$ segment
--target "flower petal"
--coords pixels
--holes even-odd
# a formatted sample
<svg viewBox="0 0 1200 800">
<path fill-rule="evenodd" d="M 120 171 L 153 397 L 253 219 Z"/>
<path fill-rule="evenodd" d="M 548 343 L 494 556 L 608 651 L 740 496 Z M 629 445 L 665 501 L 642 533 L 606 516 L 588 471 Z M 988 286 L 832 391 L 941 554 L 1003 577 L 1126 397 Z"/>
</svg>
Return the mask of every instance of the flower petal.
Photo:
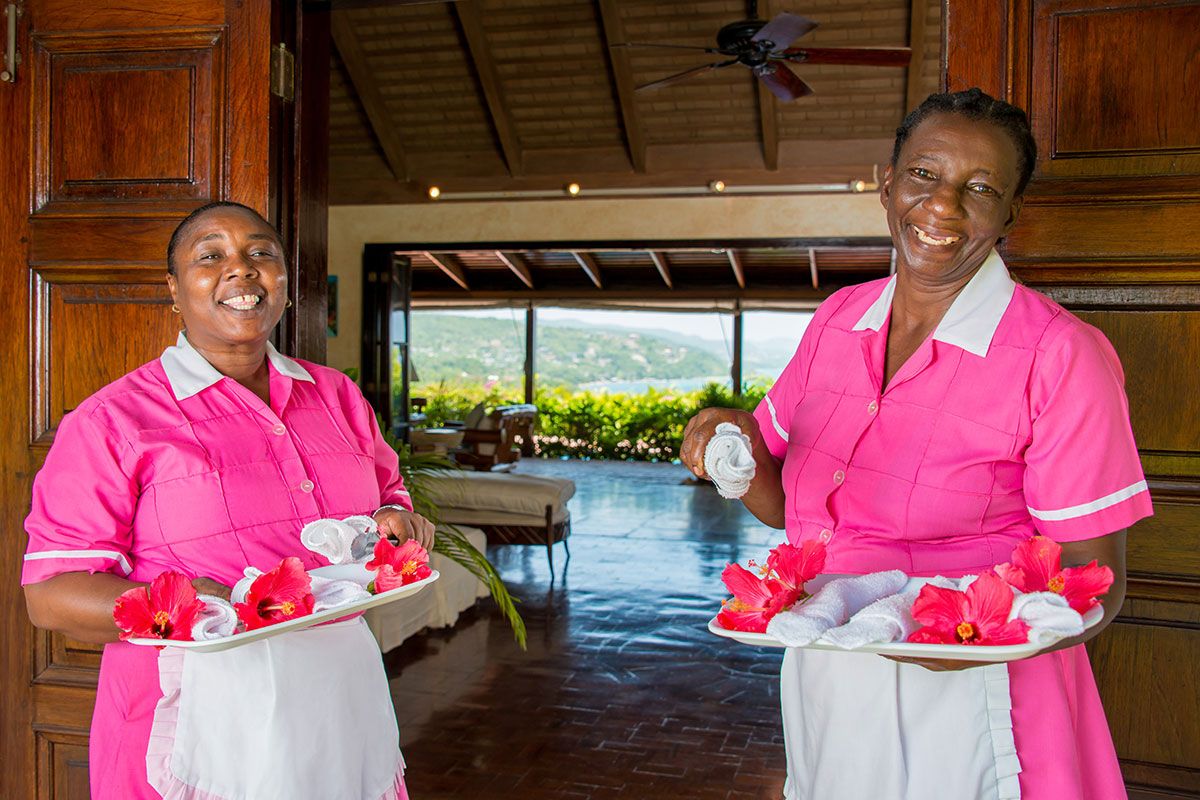
<svg viewBox="0 0 1200 800">
<path fill-rule="evenodd" d="M 1024 572 L 1026 583 L 1025 587 L 1016 587 L 1024 592 L 1046 591 L 1050 578 L 1061 570 L 1061 546 L 1049 538 L 1038 535 L 1020 543 L 1013 551 L 1010 563 Z"/>
<path fill-rule="evenodd" d="M 921 589 L 913 604 L 911 612 L 915 620 L 939 633 L 951 637 L 948 641 L 954 641 L 953 632 L 959 623 L 963 621 L 966 602 L 966 595 L 958 590 L 939 587 L 931 584 L 925 584 Z"/>
<path fill-rule="evenodd" d="M 766 563 L 769 570 L 775 573 L 779 580 L 793 588 L 802 588 L 805 582 L 820 574 L 824 567 L 826 556 L 825 545 L 818 540 L 805 540 L 798 546 L 787 543 L 780 544 L 770 552 Z"/>
<path fill-rule="evenodd" d="M 1110 567 L 1098 565 L 1096 560 L 1084 566 L 1069 567 L 1062 570 L 1061 575 L 1065 583 L 1061 593 L 1075 611 L 1083 614 L 1097 604 L 1099 596 L 1107 593 L 1114 580 L 1114 575 Z"/>
<path fill-rule="evenodd" d="M 768 619 L 762 611 L 736 611 L 726 607 L 717 614 L 717 621 L 720 626 L 726 629 L 755 633 L 766 633 Z"/>
<path fill-rule="evenodd" d="M 762 608 L 770 601 L 771 592 L 765 581 L 761 578 L 738 564 L 728 564 L 722 572 L 722 581 L 733 596 L 747 605 Z"/>
<path fill-rule="evenodd" d="M 1007 622 L 1012 606 L 1014 597 L 1012 588 L 992 572 L 984 572 L 966 589 L 967 609 L 964 618 L 978 626 L 983 631 L 990 630 Z"/>
<path fill-rule="evenodd" d="M 131 589 L 120 595 L 115 602 L 113 612 L 113 619 L 120 631 L 120 639 L 153 637 L 154 613 L 151 609 L 147 588 L 139 586 Z"/>
</svg>

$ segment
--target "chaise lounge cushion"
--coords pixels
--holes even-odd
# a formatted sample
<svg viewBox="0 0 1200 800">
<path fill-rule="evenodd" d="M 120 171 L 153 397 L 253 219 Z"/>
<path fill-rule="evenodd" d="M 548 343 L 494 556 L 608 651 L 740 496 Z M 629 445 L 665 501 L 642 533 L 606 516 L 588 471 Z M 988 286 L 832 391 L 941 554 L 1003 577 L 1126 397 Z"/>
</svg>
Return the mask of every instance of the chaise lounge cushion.
<svg viewBox="0 0 1200 800">
<path fill-rule="evenodd" d="M 461 472 L 426 478 L 424 484 L 427 494 L 439 510 L 441 522 L 467 524 L 546 525 L 546 506 L 552 507 L 553 522 L 561 522 L 567 518 L 567 503 L 575 492 L 574 482 L 566 479 L 521 474 L 482 472 Z"/>
</svg>

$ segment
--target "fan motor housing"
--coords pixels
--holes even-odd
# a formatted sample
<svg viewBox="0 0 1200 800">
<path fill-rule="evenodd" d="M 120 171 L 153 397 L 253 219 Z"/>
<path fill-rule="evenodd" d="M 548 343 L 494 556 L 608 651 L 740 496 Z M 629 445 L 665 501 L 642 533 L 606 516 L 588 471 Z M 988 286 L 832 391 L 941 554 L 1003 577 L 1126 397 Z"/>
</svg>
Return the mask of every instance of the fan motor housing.
<svg viewBox="0 0 1200 800">
<path fill-rule="evenodd" d="M 731 55 L 752 55 L 753 49 L 751 39 L 767 23 L 763 20 L 742 20 L 728 24 L 721 28 L 717 35 L 718 49 L 722 52 Z"/>
</svg>

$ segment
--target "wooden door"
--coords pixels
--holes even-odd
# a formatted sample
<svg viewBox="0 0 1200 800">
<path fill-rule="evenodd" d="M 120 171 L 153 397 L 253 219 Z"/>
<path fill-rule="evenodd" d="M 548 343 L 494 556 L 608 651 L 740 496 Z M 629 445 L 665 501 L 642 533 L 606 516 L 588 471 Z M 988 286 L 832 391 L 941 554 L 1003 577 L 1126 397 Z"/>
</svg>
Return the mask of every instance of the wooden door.
<svg viewBox="0 0 1200 800">
<path fill-rule="evenodd" d="M 192 209 L 213 199 L 233 199 L 271 216 L 309 266 L 301 276 L 293 265 L 292 297 L 296 303 L 281 346 L 309 357 L 323 358 L 324 270 L 324 193 L 315 191 L 301 214 L 295 191 L 324 170 L 325 154 L 307 152 L 312 142 L 296 135 L 299 104 L 271 97 L 272 36 L 296 41 L 300 28 L 293 11 L 287 31 L 280 27 L 282 5 L 262 0 L 22 0 L 17 39 L 21 59 L 15 82 L 0 83 L 0 418 L 3 494 L 0 535 L 0 798 L 86 798 L 88 734 L 100 648 L 31 629 L 17 582 L 25 543 L 22 521 L 28 510 L 31 483 L 64 413 L 100 387 L 161 353 L 180 329 L 164 283 L 166 241 L 177 222 Z M 323 141 L 327 99 L 318 95 L 308 116 L 319 146 Z M 311 343 L 309 318 L 319 320 L 322 338 Z M 319 171 L 297 170 L 302 153 Z"/>
<path fill-rule="evenodd" d="M 1117 621 L 1088 647 L 1131 799 L 1200 798 L 1200 238 L 1200 60 L 1200 3 L 1195 0 L 954 0 L 947 5 L 947 84 L 955 90 L 977 85 L 1028 110 L 1040 153 L 1021 219 L 1006 243 L 1005 258 L 1025 283 L 1045 292 L 1106 333 L 1122 358 L 1133 426 L 1154 500 L 1155 515 L 1130 529 L 1128 598 Z"/>
</svg>

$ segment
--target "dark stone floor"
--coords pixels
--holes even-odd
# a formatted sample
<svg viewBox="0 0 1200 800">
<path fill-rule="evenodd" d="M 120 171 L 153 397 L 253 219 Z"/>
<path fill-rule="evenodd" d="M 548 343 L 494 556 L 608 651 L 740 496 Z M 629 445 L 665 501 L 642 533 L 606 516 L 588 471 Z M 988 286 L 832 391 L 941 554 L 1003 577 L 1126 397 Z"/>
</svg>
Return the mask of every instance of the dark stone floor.
<svg viewBox="0 0 1200 800">
<path fill-rule="evenodd" d="M 519 471 L 567 476 L 576 481 L 570 566 L 563 576 L 563 547 L 554 547 L 558 579 L 552 585 L 544 547 L 491 547 L 489 553 L 520 605 L 529 629 L 528 651 L 521 652 L 487 600 L 451 629 L 413 638 L 387 656 L 413 800 L 468 798 L 564 798 L 780 798 L 785 775 L 778 707 L 778 667 L 782 651 L 750 648 L 711 636 L 705 628 L 724 594 L 719 575 L 726 562 L 761 557 L 783 535 L 758 523 L 739 504 L 723 501 L 709 485 L 688 485 L 684 468 L 667 464 L 523 460 Z"/>
</svg>

